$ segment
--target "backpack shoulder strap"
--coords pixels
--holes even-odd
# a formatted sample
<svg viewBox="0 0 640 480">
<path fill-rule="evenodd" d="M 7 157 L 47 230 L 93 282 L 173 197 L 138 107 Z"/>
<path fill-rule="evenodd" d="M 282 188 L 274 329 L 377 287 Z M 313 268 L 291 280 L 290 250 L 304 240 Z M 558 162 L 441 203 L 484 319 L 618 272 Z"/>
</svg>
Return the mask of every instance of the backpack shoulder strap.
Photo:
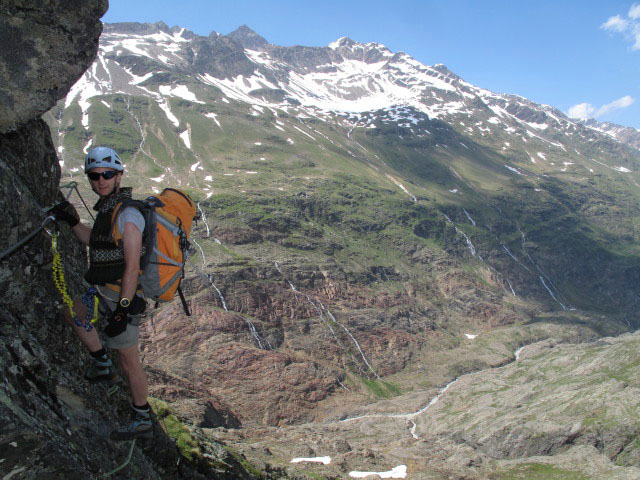
<svg viewBox="0 0 640 480">
<path fill-rule="evenodd" d="M 111 227 L 112 236 L 115 242 L 118 246 L 122 246 L 122 233 L 118 228 L 118 220 L 119 216 L 126 208 L 133 207 L 139 210 L 143 216 L 145 223 L 145 227 L 142 233 L 142 247 L 141 268 L 144 269 L 149 261 L 150 252 L 152 251 L 154 242 L 153 234 L 154 228 L 148 228 L 152 220 L 152 212 L 156 207 L 145 200 L 128 199 L 115 206 L 112 216 Z"/>
</svg>

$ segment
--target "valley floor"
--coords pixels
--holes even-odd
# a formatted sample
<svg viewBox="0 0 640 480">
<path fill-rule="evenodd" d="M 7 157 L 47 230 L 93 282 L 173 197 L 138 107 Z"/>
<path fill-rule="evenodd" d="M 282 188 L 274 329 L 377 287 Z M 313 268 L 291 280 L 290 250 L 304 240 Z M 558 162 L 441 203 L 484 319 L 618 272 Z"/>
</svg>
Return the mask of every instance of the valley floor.
<svg viewBox="0 0 640 480">
<path fill-rule="evenodd" d="M 639 418 L 640 412 L 640 334 L 636 333 L 579 343 L 566 343 L 566 339 L 548 338 L 519 348 L 507 363 L 460 376 L 441 388 L 410 392 L 378 402 L 347 394 L 322 404 L 316 422 L 278 427 L 246 425 L 239 429 L 203 429 L 207 436 L 228 444 L 242 453 L 257 466 L 278 465 L 294 475 L 304 475 L 308 478 L 358 478 L 375 471 L 380 478 L 437 479 L 441 478 L 514 479 L 631 479 L 640 478 Z"/>
</svg>

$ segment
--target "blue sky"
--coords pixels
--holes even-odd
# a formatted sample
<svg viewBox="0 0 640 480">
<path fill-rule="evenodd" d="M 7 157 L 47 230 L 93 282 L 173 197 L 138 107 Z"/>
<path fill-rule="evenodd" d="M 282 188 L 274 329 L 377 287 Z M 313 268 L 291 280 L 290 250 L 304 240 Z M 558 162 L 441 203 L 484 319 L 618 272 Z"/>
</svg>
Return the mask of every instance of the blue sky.
<svg viewBox="0 0 640 480">
<path fill-rule="evenodd" d="M 347 36 L 357 41 L 382 43 L 394 52 L 402 50 L 426 65 L 441 63 L 470 83 L 500 93 L 514 93 L 573 114 L 640 128 L 640 1 L 596 0 L 531 0 L 527 1 L 489 0 L 351 0 L 312 2 L 281 0 L 183 0 L 179 2 L 167 0 L 109 0 L 110 8 L 103 18 L 104 22 L 138 21 L 151 22 L 162 20 L 171 26 L 179 25 L 204 36 L 215 31 L 226 35 L 244 23 L 275 45 L 325 46 L 340 37 Z"/>
</svg>

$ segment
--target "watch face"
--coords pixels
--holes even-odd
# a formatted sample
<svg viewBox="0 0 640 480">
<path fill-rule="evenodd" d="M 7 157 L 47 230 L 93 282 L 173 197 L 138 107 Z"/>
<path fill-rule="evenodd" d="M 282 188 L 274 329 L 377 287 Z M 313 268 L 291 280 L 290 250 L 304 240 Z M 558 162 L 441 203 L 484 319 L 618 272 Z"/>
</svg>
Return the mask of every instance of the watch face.
<svg viewBox="0 0 640 480">
<path fill-rule="evenodd" d="M 126 308 L 127 307 L 130 305 L 130 300 L 127 298 L 122 298 L 119 303 L 120 303 L 121 306 Z"/>
</svg>

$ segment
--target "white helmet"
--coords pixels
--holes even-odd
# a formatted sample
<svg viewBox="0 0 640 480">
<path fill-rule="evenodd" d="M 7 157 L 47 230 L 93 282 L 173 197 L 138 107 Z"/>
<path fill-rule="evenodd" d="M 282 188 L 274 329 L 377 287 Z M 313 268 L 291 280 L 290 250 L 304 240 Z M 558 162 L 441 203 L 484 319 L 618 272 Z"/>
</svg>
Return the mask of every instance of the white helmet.
<svg viewBox="0 0 640 480">
<path fill-rule="evenodd" d="M 116 151 L 108 147 L 98 146 L 89 151 L 85 159 L 85 173 L 88 173 L 92 168 L 104 167 L 111 168 L 117 171 L 123 171 L 123 166 L 121 160 Z"/>
</svg>

